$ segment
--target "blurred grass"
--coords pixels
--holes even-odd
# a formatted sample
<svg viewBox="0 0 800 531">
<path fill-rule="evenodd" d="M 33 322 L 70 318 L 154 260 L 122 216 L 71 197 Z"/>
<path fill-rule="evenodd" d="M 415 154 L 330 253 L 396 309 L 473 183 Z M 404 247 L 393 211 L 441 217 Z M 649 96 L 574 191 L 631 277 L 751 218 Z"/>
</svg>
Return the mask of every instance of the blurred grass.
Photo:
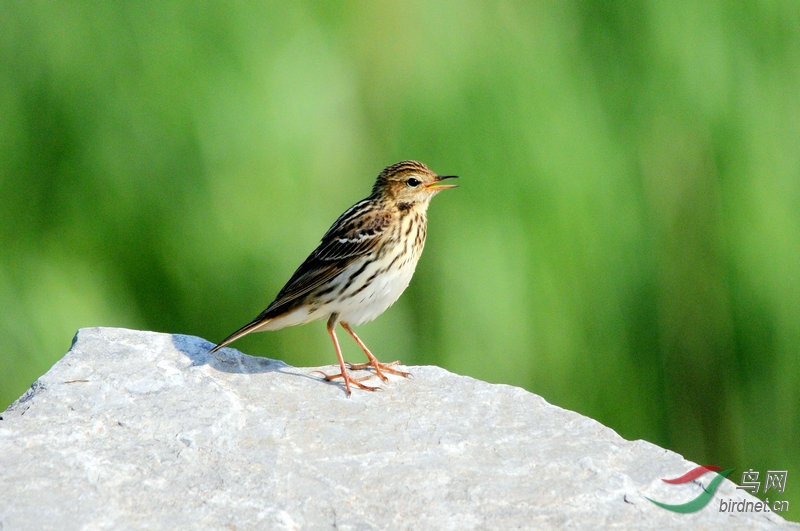
<svg viewBox="0 0 800 531">
<path fill-rule="evenodd" d="M 592 416 L 630 439 L 646 438 L 698 462 L 758 471 L 789 469 L 785 498 L 800 504 L 796 442 L 800 436 L 800 116 L 800 15 L 795 2 L 700 2 L 677 5 L 659 2 L 425 2 L 373 3 L 5 2 L 0 7 L 0 296 L 0 408 L 5 407 L 62 356 L 80 326 L 115 326 L 199 335 L 215 342 L 262 310 L 340 212 L 366 194 L 381 167 L 406 157 L 424 160 L 437 172 L 461 174 L 461 188 L 436 198 L 430 212 L 429 242 L 411 287 L 394 308 L 359 332 L 382 358 L 435 365 L 490 381 L 523 386 L 562 406 Z M 237 348 L 301 366 L 333 363 L 333 352 L 321 323 L 242 339 Z"/>
</svg>

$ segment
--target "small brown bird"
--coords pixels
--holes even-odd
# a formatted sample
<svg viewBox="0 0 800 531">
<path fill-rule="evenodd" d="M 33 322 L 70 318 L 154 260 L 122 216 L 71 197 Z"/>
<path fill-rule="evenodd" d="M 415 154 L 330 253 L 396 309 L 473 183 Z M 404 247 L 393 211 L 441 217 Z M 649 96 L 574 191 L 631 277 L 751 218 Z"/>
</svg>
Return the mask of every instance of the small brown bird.
<svg viewBox="0 0 800 531">
<path fill-rule="evenodd" d="M 372 391 L 378 388 L 360 383 L 369 377 L 353 378 L 347 372 L 372 367 L 382 380 L 387 380 L 384 372 L 406 377 L 410 374 L 393 368 L 399 362 L 381 363 L 351 328 L 376 318 L 397 300 L 409 284 L 424 247 L 427 225 L 427 210 L 431 199 L 440 191 L 457 185 L 441 182 L 458 176 L 438 176 L 425 165 L 416 161 L 403 161 L 387 167 L 378 176 L 370 196 L 354 205 L 342 214 L 324 235 L 319 245 L 296 271 L 271 304 L 253 320 L 229 336 L 209 352 L 215 352 L 250 332 L 275 330 L 327 318 L 327 330 L 334 344 L 341 372 L 333 375 L 323 375 L 327 381 L 342 377 L 349 396 L 351 383 L 359 388 Z M 335 330 L 337 322 L 351 335 L 370 360 L 362 364 L 345 364 Z"/>
</svg>

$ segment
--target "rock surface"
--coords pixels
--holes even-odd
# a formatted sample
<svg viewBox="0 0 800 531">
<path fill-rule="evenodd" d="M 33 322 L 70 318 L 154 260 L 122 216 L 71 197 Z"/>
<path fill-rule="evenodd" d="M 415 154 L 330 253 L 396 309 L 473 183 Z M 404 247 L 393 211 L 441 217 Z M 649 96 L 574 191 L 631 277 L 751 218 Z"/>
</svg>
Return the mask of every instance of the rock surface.
<svg viewBox="0 0 800 531">
<path fill-rule="evenodd" d="M 490 384 L 432 367 L 411 367 L 412 379 L 392 378 L 377 394 L 356 390 L 348 399 L 339 383 L 322 382 L 313 368 L 295 368 L 278 361 L 244 355 L 231 348 L 209 356 L 210 342 L 195 337 L 106 328 L 80 329 L 70 351 L 3 414 L 0 424 L 0 529 L 117 529 L 146 528 L 283 529 L 335 527 L 345 529 L 593 528 L 611 526 L 643 528 L 796 527 L 773 513 L 720 513 L 720 500 L 759 501 L 725 479 L 706 508 L 691 514 L 674 513 L 652 504 L 646 497 L 678 505 L 698 496 L 715 475 L 680 485 L 668 485 L 659 478 L 676 478 L 696 466 L 676 454 L 643 441 L 627 441 L 595 421 L 557 407 L 520 388 Z"/>
</svg>

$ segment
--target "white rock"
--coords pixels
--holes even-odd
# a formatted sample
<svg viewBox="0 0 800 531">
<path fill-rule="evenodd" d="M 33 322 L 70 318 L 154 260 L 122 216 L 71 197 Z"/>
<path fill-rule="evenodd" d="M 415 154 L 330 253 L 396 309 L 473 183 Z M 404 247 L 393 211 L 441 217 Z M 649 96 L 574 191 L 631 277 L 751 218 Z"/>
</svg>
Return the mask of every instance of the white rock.
<svg viewBox="0 0 800 531">
<path fill-rule="evenodd" d="M 278 361 L 244 355 L 230 348 L 208 356 L 209 342 L 196 337 L 104 328 L 80 329 L 71 350 L 21 398 L 6 410 L 0 423 L 0 527 L 4 529 L 84 529 L 175 528 L 286 529 L 336 527 L 340 529 L 487 529 L 620 526 L 640 528 L 795 527 L 774 513 L 720 513 L 720 500 L 758 501 L 726 479 L 706 508 L 691 514 L 677 514 L 654 505 L 646 497 L 677 504 L 694 499 L 714 474 L 684 485 L 668 485 L 659 478 L 676 477 L 696 466 L 674 453 L 642 441 L 629 442 L 593 420 L 555 406 L 520 388 L 490 384 L 432 367 L 411 367 L 412 379 L 392 378 L 377 394 L 358 390 L 348 399 L 339 383 L 323 382 L 313 368 L 295 368 Z"/>
</svg>

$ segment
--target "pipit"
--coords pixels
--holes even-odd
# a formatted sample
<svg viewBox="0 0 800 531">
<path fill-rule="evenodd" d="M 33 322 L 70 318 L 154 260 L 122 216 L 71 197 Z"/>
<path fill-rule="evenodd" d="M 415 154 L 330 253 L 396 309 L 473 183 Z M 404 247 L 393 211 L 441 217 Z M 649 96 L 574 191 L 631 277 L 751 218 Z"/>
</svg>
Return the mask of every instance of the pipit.
<svg viewBox="0 0 800 531">
<path fill-rule="evenodd" d="M 379 378 L 386 382 L 385 373 L 408 377 L 409 373 L 392 368 L 399 362 L 381 363 L 350 327 L 374 320 L 398 299 L 409 284 L 424 247 L 427 228 L 427 210 L 431 199 L 440 191 L 457 185 L 442 182 L 457 176 L 439 176 L 418 161 L 403 161 L 387 167 L 379 174 L 370 195 L 344 212 L 323 236 L 320 244 L 300 266 L 268 307 L 250 322 L 230 335 L 209 352 L 214 352 L 251 332 L 270 331 L 327 318 L 327 329 L 335 347 L 341 373 L 332 375 L 323 374 L 326 380 L 342 379 L 349 397 L 352 384 L 364 390 L 374 391 L 378 388 L 361 383 L 369 377 L 353 378 L 347 371 L 372 367 Z M 350 334 L 369 359 L 366 364 L 345 363 L 335 330 L 337 322 Z"/>
</svg>

